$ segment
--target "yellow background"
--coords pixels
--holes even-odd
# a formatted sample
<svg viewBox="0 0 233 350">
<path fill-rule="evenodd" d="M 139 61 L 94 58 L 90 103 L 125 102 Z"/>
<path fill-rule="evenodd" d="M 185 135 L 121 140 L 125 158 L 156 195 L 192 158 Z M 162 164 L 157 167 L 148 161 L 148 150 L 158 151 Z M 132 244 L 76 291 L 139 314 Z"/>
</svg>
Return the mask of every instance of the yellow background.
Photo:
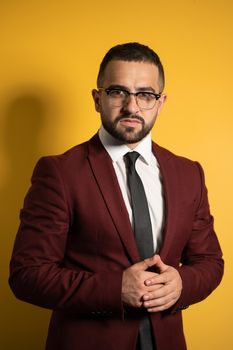
<svg viewBox="0 0 233 350">
<path fill-rule="evenodd" d="M 0 259 L 1 278 L 0 283 L 0 337 L 1 350 L 43 350 L 50 312 L 16 300 L 7 285 L 9 259 L 19 220 L 18 215 L 35 162 L 41 155 L 59 153 L 92 136 L 100 125 L 99 117 L 94 110 L 90 92 L 94 86 L 99 64 L 106 51 L 115 44 L 130 41 L 138 41 L 148 45 L 158 52 L 165 67 L 168 99 L 165 107 L 157 122 L 153 134 L 154 140 L 173 151 L 199 161 L 204 166 L 212 211 L 215 217 L 215 226 L 223 249 L 226 262 L 225 276 L 221 285 L 207 300 L 191 307 L 184 312 L 185 329 L 189 350 L 233 350 L 232 314 L 233 310 L 232 294 L 233 278 L 232 247 L 233 243 L 232 226 L 233 175 L 232 154 L 233 98 L 232 94 L 233 32 L 233 0 L 179 0 L 175 1 L 149 0 L 87 1 L 58 0 L 50 1 L 0 0 L 0 194 L 1 198 L 0 219 L 1 250 Z"/>
</svg>

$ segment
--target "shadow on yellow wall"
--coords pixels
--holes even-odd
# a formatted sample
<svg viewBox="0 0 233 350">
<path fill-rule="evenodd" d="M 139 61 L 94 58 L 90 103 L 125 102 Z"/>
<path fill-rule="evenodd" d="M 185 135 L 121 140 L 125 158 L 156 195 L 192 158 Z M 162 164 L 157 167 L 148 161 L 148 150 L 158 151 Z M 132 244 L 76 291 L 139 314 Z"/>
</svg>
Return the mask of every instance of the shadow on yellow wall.
<svg viewBox="0 0 233 350">
<path fill-rule="evenodd" d="M 45 129 L 49 118 L 53 117 L 51 111 L 56 109 L 51 99 L 46 91 L 41 91 L 31 88 L 27 90 L 19 88 L 18 92 L 11 93 L 6 100 L 5 112 L 2 116 L 4 126 L 3 129 L 3 146 L 5 162 L 5 179 L 1 184 L 0 192 L 1 204 L 1 230 L 3 238 L 1 245 L 6 248 L 3 250 L 3 261 L 8 262 L 10 258 L 10 251 L 7 247 L 13 246 L 13 244 L 18 224 L 19 211 L 26 191 L 29 185 L 30 177 L 36 161 L 40 156 L 40 135 L 43 129 Z M 8 350 L 16 348 L 15 339 L 17 339 L 17 349 L 42 349 L 43 345 L 39 342 L 45 340 L 45 333 L 47 328 L 48 318 L 48 312 L 40 309 L 33 313 L 32 308 L 36 307 L 17 301 L 9 291 L 7 287 L 3 291 L 3 300 L 8 304 L 7 309 L 7 313 L 4 313 L 4 333 L 1 332 L 1 344 L 6 344 Z M 8 268 L 5 264 L 3 276 L 6 282 L 8 275 Z M 27 335 L 28 329 L 21 326 L 23 322 L 25 325 L 30 324 L 30 336 Z"/>
</svg>

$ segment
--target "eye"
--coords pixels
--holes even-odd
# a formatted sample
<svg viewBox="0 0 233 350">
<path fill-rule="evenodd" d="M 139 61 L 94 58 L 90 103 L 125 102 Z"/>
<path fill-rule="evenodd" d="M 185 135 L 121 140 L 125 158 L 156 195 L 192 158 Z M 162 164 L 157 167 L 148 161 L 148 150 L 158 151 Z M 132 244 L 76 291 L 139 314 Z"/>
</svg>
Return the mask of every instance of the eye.
<svg viewBox="0 0 233 350">
<path fill-rule="evenodd" d="M 109 96 L 113 97 L 114 98 L 124 98 L 127 94 L 127 92 L 123 90 L 117 89 L 109 89 L 108 92 Z"/>
<path fill-rule="evenodd" d="M 138 91 L 137 96 L 140 100 L 144 100 L 149 101 L 153 100 L 157 97 L 154 96 L 156 95 L 150 92 L 139 92 Z"/>
</svg>

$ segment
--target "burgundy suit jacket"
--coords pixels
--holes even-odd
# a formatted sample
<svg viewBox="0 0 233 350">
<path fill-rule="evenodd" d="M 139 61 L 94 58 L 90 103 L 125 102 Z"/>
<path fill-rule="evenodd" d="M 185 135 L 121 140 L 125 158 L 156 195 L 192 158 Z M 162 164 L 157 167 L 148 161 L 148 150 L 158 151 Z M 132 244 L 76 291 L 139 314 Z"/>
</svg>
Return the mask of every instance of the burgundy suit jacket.
<svg viewBox="0 0 233 350">
<path fill-rule="evenodd" d="M 10 285 L 16 296 L 24 301 L 54 310 L 51 319 L 46 348 L 48 350 L 134 350 L 136 345 L 140 313 L 124 310 L 121 300 L 122 271 L 140 260 L 128 215 L 111 160 L 96 134 L 90 141 L 75 147 L 62 155 L 42 158 L 37 164 L 32 177 L 32 184 L 26 197 L 21 214 L 21 222 L 16 239 L 11 262 Z M 162 247 L 159 253 L 165 263 L 178 269 L 183 282 L 182 294 L 175 306 L 165 312 L 155 313 L 150 316 L 157 345 L 157 350 L 186 350 L 185 339 L 183 333 L 181 309 L 207 297 L 220 282 L 223 272 L 223 263 L 221 250 L 213 228 L 213 220 L 210 214 L 205 184 L 202 170 L 199 164 L 173 154 L 153 143 L 153 151 L 159 163 L 162 176 L 166 213 Z"/>
</svg>

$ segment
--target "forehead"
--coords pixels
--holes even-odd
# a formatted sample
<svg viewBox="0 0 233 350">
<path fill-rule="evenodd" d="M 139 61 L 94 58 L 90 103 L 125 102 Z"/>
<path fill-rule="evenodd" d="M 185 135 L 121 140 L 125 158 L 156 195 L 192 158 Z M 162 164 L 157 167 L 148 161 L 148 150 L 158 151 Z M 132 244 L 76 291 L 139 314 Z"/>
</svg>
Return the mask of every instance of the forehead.
<svg viewBox="0 0 233 350">
<path fill-rule="evenodd" d="M 113 60 L 108 63 L 104 72 L 103 78 L 103 82 L 105 87 L 112 85 L 121 85 L 129 88 L 130 89 L 135 89 L 145 87 L 152 87 L 155 91 L 159 91 L 159 75 L 157 66 L 148 62 L 138 62 L 130 61 L 130 62 L 118 60 Z"/>
</svg>

